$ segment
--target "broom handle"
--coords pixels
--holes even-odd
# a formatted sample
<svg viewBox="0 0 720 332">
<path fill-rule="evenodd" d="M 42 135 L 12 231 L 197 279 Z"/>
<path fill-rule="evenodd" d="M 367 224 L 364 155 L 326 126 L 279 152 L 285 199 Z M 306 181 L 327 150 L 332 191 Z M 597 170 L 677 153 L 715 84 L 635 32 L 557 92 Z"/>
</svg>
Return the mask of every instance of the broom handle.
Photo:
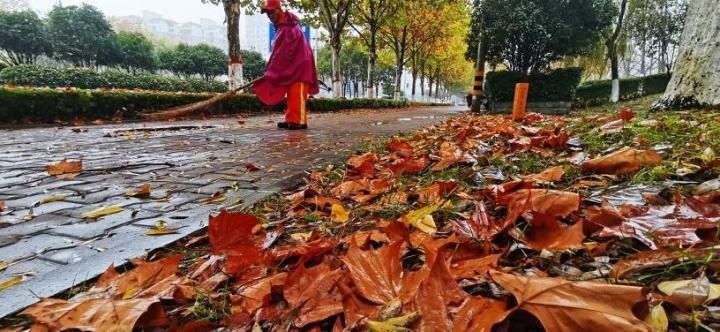
<svg viewBox="0 0 720 332">
<path fill-rule="evenodd" d="M 238 92 L 245 89 L 250 86 L 251 86 L 257 82 L 258 81 L 264 78 L 264 76 L 262 76 L 260 77 L 255 79 L 233 90 L 233 92 L 237 93 Z"/>
</svg>

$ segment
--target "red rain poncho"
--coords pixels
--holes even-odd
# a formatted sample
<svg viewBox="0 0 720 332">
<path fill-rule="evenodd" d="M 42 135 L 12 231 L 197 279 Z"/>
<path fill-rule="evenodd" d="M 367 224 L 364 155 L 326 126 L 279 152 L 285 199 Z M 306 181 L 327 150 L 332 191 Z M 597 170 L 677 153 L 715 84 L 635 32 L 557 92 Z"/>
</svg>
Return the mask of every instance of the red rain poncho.
<svg viewBox="0 0 720 332">
<path fill-rule="evenodd" d="M 308 83 L 310 96 L 319 93 L 319 88 L 316 67 L 313 52 L 309 43 L 305 38 L 302 30 L 299 25 L 299 20 L 297 16 L 286 11 L 276 26 L 276 35 L 273 41 L 273 51 L 268 62 L 264 78 L 255 83 L 252 90 L 265 105 L 277 105 L 283 101 L 290 85 L 300 82 Z"/>
</svg>

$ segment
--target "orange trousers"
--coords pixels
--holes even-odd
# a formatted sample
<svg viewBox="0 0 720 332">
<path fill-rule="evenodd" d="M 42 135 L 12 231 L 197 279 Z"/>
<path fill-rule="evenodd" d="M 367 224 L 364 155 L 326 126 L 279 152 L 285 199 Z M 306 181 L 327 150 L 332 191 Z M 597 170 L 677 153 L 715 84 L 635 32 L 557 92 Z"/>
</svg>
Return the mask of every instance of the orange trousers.
<svg viewBox="0 0 720 332">
<path fill-rule="evenodd" d="M 304 82 L 299 82 L 291 85 L 288 90 L 287 95 L 287 107 L 285 117 L 285 122 L 288 123 L 306 125 L 307 123 L 307 112 L 306 105 L 308 97 L 308 84 Z"/>
</svg>

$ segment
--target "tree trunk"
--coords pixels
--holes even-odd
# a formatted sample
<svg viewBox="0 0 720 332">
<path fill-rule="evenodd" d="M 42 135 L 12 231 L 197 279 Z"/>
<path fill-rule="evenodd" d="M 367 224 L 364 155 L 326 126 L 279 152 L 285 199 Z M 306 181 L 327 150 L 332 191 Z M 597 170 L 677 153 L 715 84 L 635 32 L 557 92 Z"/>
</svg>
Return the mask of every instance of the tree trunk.
<svg viewBox="0 0 720 332">
<path fill-rule="evenodd" d="M 376 57 L 376 55 L 371 51 L 369 56 L 368 58 L 367 89 L 366 93 L 368 98 L 374 98 L 374 87 L 375 83 L 374 72 Z"/>
<path fill-rule="evenodd" d="M 679 55 L 674 68 L 672 77 L 664 95 L 657 105 L 658 107 L 683 108 L 701 106 L 713 106 L 720 105 L 720 45 L 717 38 L 720 27 L 720 19 L 717 14 L 720 10 L 720 1 L 714 0 L 694 0 L 689 2 L 688 16 L 681 36 L 680 43 Z"/>
<path fill-rule="evenodd" d="M 417 69 L 413 68 L 412 71 L 412 86 L 411 90 L 412 100 L 415 100 L 416 92 L 417 73 Z"/>
<path fill-rule="evenodd" d="M 227 25 L 228 54 L 229 58 L 228 67 L 228 89 L 233 90 L 239 87 L 243 84 L 243 77 L 242 58 L 239 33 L 240 9 L 240 0 L 224 0 L 223 5 L 226 17 Z"/>
<path fill-rule="evenodd" d="M 617 42 L 622 30 L 625 13 L 627 8 L 628 0 L 622 0 L 617 24 L 614 33 L 607 41 L 606 45 L 608 50 L 608 54 L 611 64 L 611 71 L 612 87 L 610 101 L 615 103 L 619 101 L 620 88 L 619 83 L 619 70 L 618 47 Z"/>
<path fill-rule="evenodd" d="M 333 92 L 334 98 L 339 98 L 343 97 L 343 85 L 341 73 L 341 64 L 340 60 L 341 44 L 339 38 L 331 42 L 332 58 L 332 72 L 331 76 Z"/>
</svg>

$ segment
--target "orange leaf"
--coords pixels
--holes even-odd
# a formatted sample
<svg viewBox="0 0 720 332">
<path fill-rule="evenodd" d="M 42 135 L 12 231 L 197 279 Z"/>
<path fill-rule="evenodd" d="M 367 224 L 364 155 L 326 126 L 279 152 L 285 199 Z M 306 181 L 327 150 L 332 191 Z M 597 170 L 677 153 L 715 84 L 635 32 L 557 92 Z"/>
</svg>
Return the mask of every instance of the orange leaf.
<svg viewBox="0 0 720 332">
<path fill-rule="evenodd" d="M 461 303 L 467 296 L 460 288 L 454 278 L 450 273 L 446 260 L 442 251 L 441 251 L 436 259 L 428 277 L 420 286 L 415 299 L 415 304 L 421 317 L 419 331 L 453 331 L 453 326 L 448 308 L 452 305 Z"/>
<path fill-rule="evenodd" d="M 474 210 L 469 219 L 465 220 L 452 220 L 453 231 L 457 234 L 472 240 L 479 240 L 483 241 L 492 239 L 498 234 L 505 230 L 514 220 L 510 221 L 511 220 L 501 222 L 488 214 L 487 209 L 484 202 L 476 203 Z"/>
<path fill-rule="evenodd" d="M 580 205 L 580 197 L 578 193 L 541 189 L 521 189 L 498 199 L 498 203 L 508 205 L 507 222 L 513 222 L 521 215 L 526 212 L 532 212 L 554 217 L 566 217 L 570 214 L 578 210 Z"/>
<path fill-rule="evenodd" d="M 354 156 L 349 159 L 347 163 L 348 165 L 348 175 L 356 177 L 366 177 L 371 175 L 375 173 L 375 169 L 374 167 L 378 160 L 377 154 L 369 152 L 359 156 Z"/>
<path fill-rule="evenodd" d="M 582 167 L 582 173 L 610 174 L 624 174 L 633 173 L 645 166 L 654 166 L 659 165 L 662 161 L 662 157 L 654 151 L 648 150 L 642 150 L 626 147 L 611 154 L 583 162 Z"/>
<path fill-rule="evenodd" d="M 0 201 L 0 211 L 3 211 L 6 207 L 5 203 L 1 200 Z"/>
<path fill-rule="evenodd" d="M 368 301 L 357 295 L 357 292 L 352 287 L 352 280 L 346 275 L 337 285 L 342 295 L 344 314 L 347 328 L 350 329 L 355 328 L 357 323 L 366 318 L 372 318 L 376 316 L 381 309 L 381 306 Z"/>
<path fill-rule="evenodd" d="M 287 277 L 283 294 L 286 299 L 292 308 L 299 308 L 299 312 L 297 317 L 294 322 L 296 326 L 303 327 L 308 324 L 320 321 L 343 312 L 342 297 L 336 285 L 343 275 L 341 269 L 332 270 L 329 264 L 323 263 L 308 269 L 302 265 Z"/>
<path fill-rule="evenodd" d="M 573 282 L 558 278 L 525 277 L 496 272 L 491 277 L 499 284 L 514 295 L 518 304 L 513 310 L 524 310 L 536 316 L 547 331 L 557 332 L 586 330 L 590 327 L 597 331 L 651 331 L 653 329 L 633 315 L 632 309 L 634 305 L 646 299 L 641 287 L 637 287 L 607 284 L 598 282 Z"/>
<path fill-rule="evenodd" d="M 369 301 L 379 304 L 386 304 L 399 297 L 405 303 L 413 298 L 418 286 L 429 274 L 429 266 L 434 260 L 434 253 L 426 250 L 426 261 L 424 266 L 417 271 L 403 273 L 401 262 L 401 249 L 404 241 L 397 241 L 376 250 L 362 251 L 355 242 L 351 240 L 349 248 L 343 260 L 349 269 L 351 277 L 360 294 Z"/>
<path fill-rule="evenodd" d="M 212 248 L 213 254 L 227 254 L 228 257 L 225 268 L 229 274 L 237 274 L 250 266 L 263 261 L 262 242 L 262 237 L 253 235 L 253 229 L 259 226 L 260 222 L 256 217 L 239 213 L 230 213 L 226 211 L 222 211 L 217 217 L 210 217 L 208 230 L 209 238 Z"/>
<path fill-rule="evenodd" d="M 175 255 L 151 262 L 143 262 L 133 269 L 123 274 L 118 274 L 112 266 L 102 275 L 94 287 L 84 293 L 79 294 L 72 300 L 88 299 L 108 296 L 113 299 L 122 300 L 137 298 L 143 298 L 156 297 L 163 291 L 173 287 L 170 285 L 156 285 L 175 275 L 178 270 L 178 265 L 183 256 Z"/>
<path fill-rule="evenodd" d="M 470 297 L 459 307 L 458 312 L 453 321 L 454 331 L 459 332 L 463 331 L 476 332 L 491 332 L 493 325 L 499 321 L 503 320 L 507 313 L 507 303 L 503 301 L 478 297 Z"/>
<path fill-rule="evenodd" d="M 258 309 L 262 307 L 266 297 L 270 295 L 273 287 L 281 287 L 285 285 L 287 274 L 283 272 L 256 281 L 249 285 L 243 286 L 236 292 L 237 296 L 232 296 L 232 313 L 243 312 L 253 315 Z"/>
<path fill-rule="evenodd" d="M 569 227 L 556 225 L 555 227 L 538 227 L 533 225 L 530 229 L 526 241 L 529 247 L 538 250 L 547 249 L 560 250 L 580 248 L 585 237 L 583 230 L 583 221 L 578 221 L 577 223 Z"/>
<path fill-rule="evenodd" d="M 150 184 L 144 184 L 140 189 L 136 191 L 130 190 L 127 194 L 127 196 L 133 197 L 144 198 L 150 197 L 151 193 L 151 188 Z"/>
<path fill-rule="evenodd" d="M 473 278 L 484 275 L 494 267 L 496 267 L 499 260 L 502 256 L 502 254 L 494 254 L 483 257 L 464 260 L 457 262 L 453 262 L 451 265 L 451 272 L 455 279 L 469 278 Z"/>
<path fill-rule="evenodd" d="M 553 182 L 560 181 L 565 173 L 565 172 L 562 166 L 556 166 L 547 169 L 540 173 L 527 176 L 523 177 L 523 180 L 533 182 Z"/>
<path fill-rule="evenodd" d="M 409 157 L 413 155 L 413 147 L 406 141 L 397 139 L 393 139 L 393 140 L 387 143 L 386 146 L 389 151 L 397 153 L 401 157 Z"/>
<path fill-rule="evenodd" d="M 157 298 L 149 298 L 147 299 L 117 300 L 105 299 L 92 299 L 80 303 L 76 302 L 57 299 L 45 299 L 23 311 L 23 315 L 30 316 L 35 322 L 40 323 L 56 331 L 72 329 L 96 331 L 123 331 L 132 332 L 136 324 L 146 312 L 150 312 L 152 306 L 157 306 L 159 311 L 163 310 Z"/>
<path fill-rule="evenodd" d="M 59 178 L 66 179 L 70 179 L 76 177 L 82 170 L 82 160 L 78 161 L 67 161 L 66 159 L 55 164 L 47 165 L 47 171 L 50 175 L 54 175 Z"/>
<path fill-rule="evenodd" d="M 417 193 L 419 196 L 419 202 L 423 204 L 433 204 L 437 203 L 455 190 L 459 185 L 455 182 L 446 182 L 440 181 L 419 190 Z"/>
</svg>

